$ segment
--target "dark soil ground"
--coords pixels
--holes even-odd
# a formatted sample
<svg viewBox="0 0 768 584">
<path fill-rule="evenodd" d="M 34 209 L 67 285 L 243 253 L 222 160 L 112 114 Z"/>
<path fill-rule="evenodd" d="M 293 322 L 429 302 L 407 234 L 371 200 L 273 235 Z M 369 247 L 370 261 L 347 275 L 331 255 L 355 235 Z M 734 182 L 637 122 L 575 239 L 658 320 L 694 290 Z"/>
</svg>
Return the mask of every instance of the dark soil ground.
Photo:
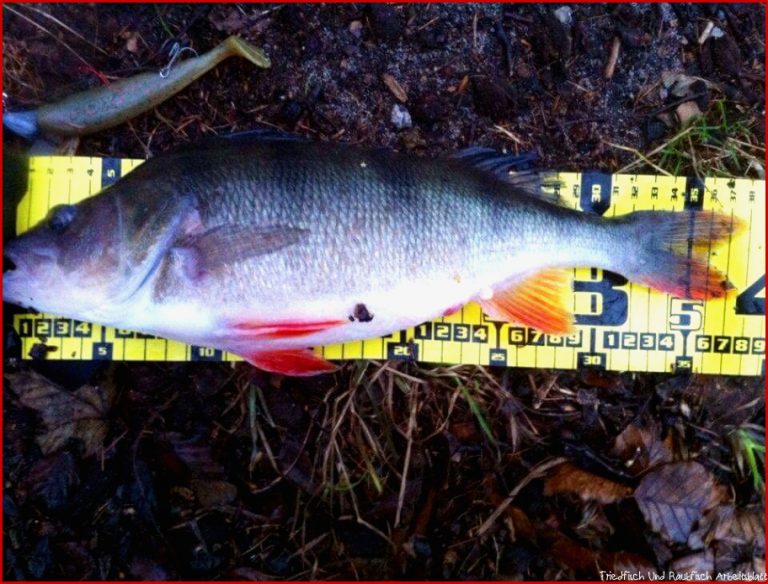
<svg viewBox="0 0 768 584">
<path fill-rule="evenodd" d="M 3 513 L 5 579 L 549 579 L 598 578 L 601 572 L 723 571 L 764 574 L 764 379 L 428 367 L 414 364 L 348 363 L 336 374 L 303 380 L 285 379 L 226 364 L 115 364 L 108 367 L 4 362 Z M 765 7 L 755 4 L 570 5 L 524 5 L 154 5 L 5 5 L 3 12 L 3 108 L 28 109 L 110 80 L 165 66 L 173 39 L 203 52 L 235 32 L 265 50 L 273 62 L 268 71 L 231 59 L 150 113 L 80 141 L 78 155 L 147 157 L 208 134 L 271 127 L 316 137 L 439 155 L 471 144 L 539 153 L 541 166 L 561 170 L 617 170 L 656 150 L 642 170 L 764 177 Z M 683 96 L 662 84 L 664 70 L 704 80 Z M 702 112 L 681 144 L 678 104 L 693 101 Z M 412 127 L 396 128 L 391 115 L 403 92 Z M 605 72 L 614 39 L 619 39 L 619 57 L 610 80 Z M 26 147 L 5 132 L 5 147 Z M 710 21 L 716 30 L 699 43 Z"/>
</svg>

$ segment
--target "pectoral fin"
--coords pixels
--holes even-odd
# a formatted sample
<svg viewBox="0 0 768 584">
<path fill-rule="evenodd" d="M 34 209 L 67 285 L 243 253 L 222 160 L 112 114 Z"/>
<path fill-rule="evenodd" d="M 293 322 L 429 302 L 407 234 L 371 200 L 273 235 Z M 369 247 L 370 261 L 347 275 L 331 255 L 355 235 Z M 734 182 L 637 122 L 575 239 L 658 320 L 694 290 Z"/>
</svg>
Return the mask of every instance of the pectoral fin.
<svg viewBox="0 0 768 584">
<path fill-rule="evenodd" d="M 191 278 L 196 278 L 206 274 L 217 267 L 276 252 L 301 241 L 309 234 L 308 230 L 282 225 L 258 226 L 236 225 L 223 225 L 200 233 L 191 233 L 178 240 L 173 250 L 181 259 L 184 272 Z"/>
<path fill-rule="evenodd" d="M 293 376 L 311 376 L 334 371 L 339 367 L 316 355 L 310 349 L 299 349 L 297 350 L 282 350 L 259 352 L 243 356 L 247 361 L 256 367 L 270 372 Z"/>
<path fill-rule="evenodd" d="M 496 291 L 491 299 L 479 300 L 479 304 L 487 315 L 494 319 L 519 323 L 550 334 L 570 334 L 573 326 L 573 315 L 568 307 L 572 297 L 572 279 L 570 270 L 560 269 L 548 269 L 537 273 L 507 288 Z"/>
</svg>

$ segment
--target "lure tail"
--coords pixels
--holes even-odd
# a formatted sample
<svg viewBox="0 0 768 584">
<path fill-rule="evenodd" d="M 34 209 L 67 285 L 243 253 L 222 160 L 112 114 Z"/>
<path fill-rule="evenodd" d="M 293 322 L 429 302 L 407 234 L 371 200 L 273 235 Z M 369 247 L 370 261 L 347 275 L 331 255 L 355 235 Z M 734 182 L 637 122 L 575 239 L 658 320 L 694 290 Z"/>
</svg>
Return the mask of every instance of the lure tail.
<svg viewBox="0 0 768 584">
<path fill-rule="evenodd" d="M 5 112 L 2 114 L 3 124 L 8 130 L 28 140 L 33 140 L 37 135 L 39 131 L 39 127 L 37 119 L 37 115 L 35 111 L 23 111 L 21 112 Z"/>
<path fill-rule="evenodd" d="M 236 35 L 232 35 L 222 42 L 222 46 L 226 48 L 229 56 L 237 55 L 246 59 L 258 67 L 267 68 L 271 67 L 271 61 L 262 50 L 245 41 Z"/>
<path fill-rule="evenodd" d="M 620 272 L 631 280 L 645 285 L 651 288 L 683 298 L 706 300 L 725 297 L 733 287 L 724 274 L 709 265 L 709 257 L 716 253 L 716 249 L 743 231 L 743 223 L 738 218 L 714 212 L 672 212 L 642 211 L 618 220 L 631 232 L 625 240 L 633 244 L 627 253 L 629 260 Z"/>
</svg>

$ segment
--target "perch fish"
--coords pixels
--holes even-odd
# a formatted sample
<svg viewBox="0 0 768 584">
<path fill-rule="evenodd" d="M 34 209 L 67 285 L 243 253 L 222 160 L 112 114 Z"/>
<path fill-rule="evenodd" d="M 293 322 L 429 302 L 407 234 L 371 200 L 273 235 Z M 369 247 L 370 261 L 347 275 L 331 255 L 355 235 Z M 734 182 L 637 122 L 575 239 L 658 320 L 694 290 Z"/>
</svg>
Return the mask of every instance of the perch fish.
<svg viewBox="0 0 768 584">
<path fill-rule="evenodd" d="M 520 323 L 552 334 L 565 334 L 573 329 L 571 268 L 582 266 L 612 270 L 635 282 L 688 299 L 723 298 L 732 287 L 724 275 L 708 267 L 707 253 L 740 228 L 732 217 L 716 213 L 645 211 L 609 219 L 565 208 L 522 186 L 505 171 L 510 158 L 485 149 L 469 149 L 449 158 L 431 159 L 342 145 L 255 134 L 213 139 L 153 158 L 104 191 L 77 204 L 56 207 L 42 223 L 8 244 L 4 251 L 3 300 L 41 311 L 231 351 L 263 370 L 293 375 L 309 375 L 333 370 L 335 366 L 313 353 L 309 347 L 387 335 L 449 313 L 475 300 L 491 318 Z"/>
<path fill-rule="evenodd" d="M 262 50 L 233 35 L 204 55 L 180 61 L 163 76 L 155 72 L 146 72 L 77 94 L 68 97 L 57 103 L 45 105 L 34 111 L 20 112 L 7 112 L 3 114 L 3 124 L 15 133 L 31 139 L 41 132 L 63 136 L 81 136 L 97 132 L 117 125 L 135 117 L 155 107 L 200 77 L 225 59 L 234 56 L 241 56 L 260 68 L 268 68 L 271 62 Z"/>
</svg>

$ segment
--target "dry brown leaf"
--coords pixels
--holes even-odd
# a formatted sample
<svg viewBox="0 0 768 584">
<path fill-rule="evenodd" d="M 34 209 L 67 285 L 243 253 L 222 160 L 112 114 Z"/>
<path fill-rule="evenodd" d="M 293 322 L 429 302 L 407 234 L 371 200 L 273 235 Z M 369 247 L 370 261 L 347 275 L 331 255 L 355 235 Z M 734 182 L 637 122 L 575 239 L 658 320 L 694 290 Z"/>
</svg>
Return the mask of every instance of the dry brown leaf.
<svg viewBox="0 0 768 584">
<path fill-rule="evenodd" d="M 509 536 L 511 541 L 528 541 L 533 542 L 536 538 L 536 532 L 534 527 L 526 513 L 521 508 L 511 505 L 505 511 L 506 516 L 505 523 L 510 531 Z"/>
<path fill-rule="evenodd" d="M 573 532 L 578 536 L 578 540 L 593 545 L 597 550 L 603 546 L 602 542 L 607 541 L 615 533 L 616 529 L 609 519 L 605 512 L 606 507 L 596 501 L 592 501 L 586 504 L 581 514 L 581 519 L 577 525 L 573 526 Z"/>
<path fill-rule="evenodd" d="M 217 480 L 206 480 L 194 479 L 189 483 L 195 494 L 200 505 L 205 508 L 213 508 L 227 505 L 233 502 L 237 495 L 237 487 L 229 482 Z"/>
<path fill-rule="evenodd" d="M 669 541 L 680 543 L 686 542 L 694 526 L 706 511 L 712 508 L 720 501 L 721 491 L 717 489 L 713 477 L 709 471 L 697 462 L 683 462 L 660 465 L 644 476 L 637 488 L 634 496 L 643 515 L 652 528 Z"/>
<path fill-rule="evenodd" d="M 33 464 L 24 478 L 25 482 L 32 493 L 45 508 L 52 511 L 58 511 L 64 509 L 70 503 L 73 492 L 79 481 L 76 470 L 75 460 L 72 454 L 66 451 L 45 456 Z"/>
<path fill-rule="evenodd" d="M 764 548 L 765 544 L 765 508 L 761 505 L 752 505 L 750 506 L 736 509 L 734 514 L 733 521 L 730 526 L 730 533 L 739 543 L 752 543 L 759 548 Z"/>
<path fill-rule="evenodd" d="M 739 565 L 735 566 L 734 571 L 740 571 L 744 573 L 750 572 L 754 572 L 758 574 L 766 574 L 765 558 L 761 555 L 755 555 L 750 562 L 745 562 Z"/>
<path fill-rule="evenodd" d="M 407 94 L 405 90 L 395 77 L 390 74 L 386 73 L 382 75 L 382 80 L 393 95 L 397 99 L 403 103 L 407 102 Z"/>
<path fill-rule="evenodd" d="M 558 466 L 552 475 L 545 481 L 544 495 L 561 494 L 576 494 L 584 501 L 595 500 L 603 504 L 609 504 L 631 495 L 632 491 L 630 487 L 583 470 L 570 463 L 566 462 Z"/>
<path fill-rule="evenodd" d="M 482 436 L 475 423 L 473 422 L 454 422 L 449 425 L 449 430 L 459 441 L 466 442 L 479 442 L 482 440 Z"/>
<path fill-rule="evenodd" d="M 511 542 L 520 541 L 535 541 L 536 537 L 536 530 L 526 513 L 520 508 L 514 505 L 509 505 L 504 512 L 505 516 L 504 521 L 509 533 L 509 538 Z M 483 480 L 489 502 L 496 507 L 503 505 L 506 498 L 499 490 L 497 482 L 493 474 L 489 473 Z"/>
<path fill-rule="evenodd" d="M 651 578 L 653 574 L 657 573 L 657 568 L 653 563 L 644 557 L 632 552 L 621 551 L 619 552 L 603 554 L 604 558 L 607 562 L 601 562 L 601 565 L 605 565 L 611 569 L 609 571 L 619 574 L 625 573 L 640 574 L 642 579 L 647 580 Z"/>
<path fill-rule="evenodd" d="M 670 565 L 670 570 L 678 574 L 685 573 L 694 574 L 701 577 L 700 579 L 712 580 L 714 565 L 714 556 L 712 550 L 706 550 L 699 553 L 692 554 L 678 558 L 672 561 Z M 709 576 L 704 578 L 705 574 Z"/>
<path fill-rule="evenodd" d="M 8 387 L 18 396 L 22 405 L 35 410 L 39 413 L 47 431 L 36 438 L 44 454 L 48 454 L 61 448 L 71 438 L 79 439 L 84 445 L 86 456 L 96 454 L 102 448 L 108 428 L 106 417 L 110 409 L 112 390 L 111 385 L 90 386 L 86 385 L 73 392 L 67 391 L 43 376 L 33 372 L 21 372 L 5 376 L 10 382 Z"/>
<path fill-rule="evenodd" d="M 597 564 L 597 555 L 590 549 L 577 543 L 561 533 L 557 533 L 549 551 L 552 557 L 558 562 L 575 571 L 580 573 L 589 572 L 594 572 Z"/>
<path fill-rule="evenodd" d="M 180 433 L 174 432 L 166 432 L 165 436 L 174 452 L 194 476 L 199 477 L 218 477 L 222 475 L 224 471 L 223 467 L 213 458 L 213 453 L 210 443 L 201 438 L 195 437 L 188 437 Z"/>
<path fill-rule="evenodd" d="M 221 10 L 214 10 L 209 17 L 211 24 L 219 31 L 228 34 L 234 34 L 242 31 L 245 27 L 247 23 L 247 17 L 239 10 L 234 7 L 225 9 L 222 5 Z"/>
<path fill-rule="evenodd" d="M 616 552 L 595 551 L 571 539 L 560 532 L 551 532 L 546 536 L 553 538 L 549 551 L 550 555 L 560 563 L 578 574 L 593 574 L 598 577 L 602 571 L 621 574 L 625 571 L 642 575 L 644 579 L 650 579 L 651 575 L 659 572 L 653 563 L 642 556 L 631 552 L 622 551 Z"/>
<path fill-rule="evenodd" d="M 660 431 L 657 426 L 646 427 L 630 424 L 616 437 L 611 451 L 612 455 L 628 463 L 627 468 L 632 474 L 638 474 L 657 464 L 665 462 L 671 462 L 673 458 L 669 440 L 662 441 L 659 437 Z"/>
<path fill-rule="evenodd" d="M 734 513 L 734 506 L 730 504 L 719 505 L 710 510 L 705 513 L 700 521 L 698 526 L 690 535 L 687 541 L 688 547 L 693 550 L 698 550 L 702 549 L 708 545 L 714 540 L 723 540 L 727 538 L 731 532 L 731 525 L 733 521 Z"/>
</svg>

